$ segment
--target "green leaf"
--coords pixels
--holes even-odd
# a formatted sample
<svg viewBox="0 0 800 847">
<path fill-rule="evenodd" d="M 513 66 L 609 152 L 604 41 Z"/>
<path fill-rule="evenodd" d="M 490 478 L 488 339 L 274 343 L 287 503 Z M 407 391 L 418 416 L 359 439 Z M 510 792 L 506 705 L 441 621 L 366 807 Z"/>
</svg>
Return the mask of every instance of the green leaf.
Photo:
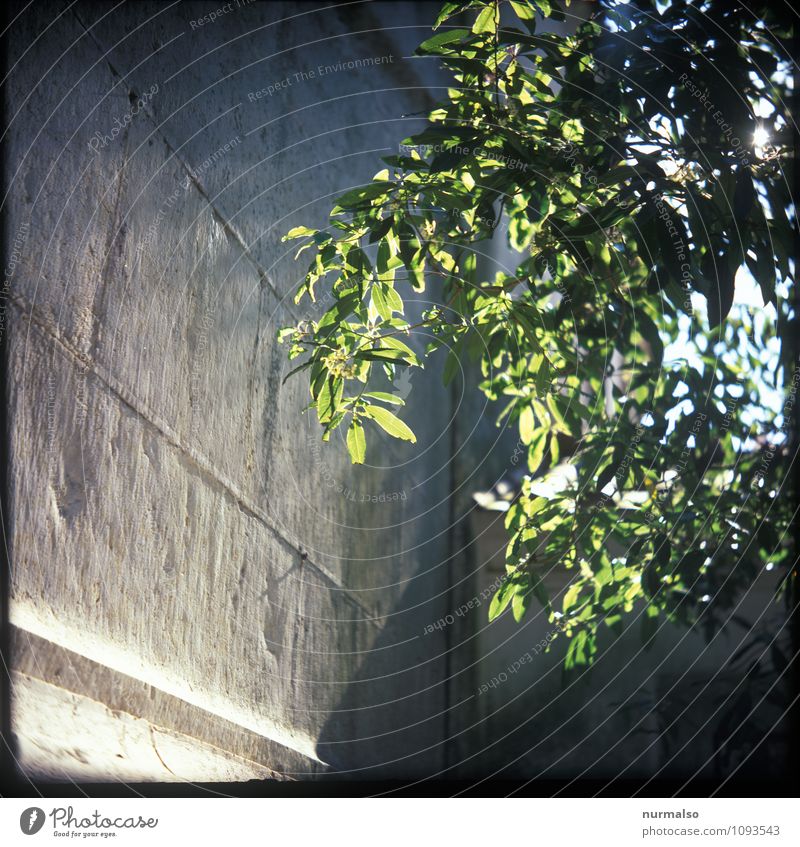
<svg viewBox="0 0 800 847">
<path fill-rule="evenodd" d="M 738 169 L 735 189 L 733 207 L 734 215 L 737 225 L 741 226 L 749 216 L 757 197 L 752 178 L 749 168 L 741 166 Z"/>
<path fill-rule="evenodd" d="M 445 2 L 434 24 L 434 29 L 438 29 L 440 25 L 450 18 L 472 5 L 478 0 L 451 0 L 451 2 Z"/>
<path fill-rule="evenodd" d="M 755 248 L 757 255 L 754 276 L 758 283 L 765 303 L 771 303 L 777 307 L 777 302 L 775 288 L 775 270 L 774 261 L 771 249 L 768 245 L 759 245 Z"/>
<path fill-rule="evenodd" d="M 663 343 L 658 328 L 646 311 L 642 309 L 638 311 L 634 319 L 636 323 L 637 329 L 641 335 L 650 346 L 653 360 L 657 365 L 661 364 L 663 357 Z"/>
<path fill-rule="evenodd" d="M 446 358 L 443 370 L 443 384 L 446 386 L 450 384 L 454 378 L 461 370 L 461 356 L 463 349 L 465 336 L 462 336 L 450 349 Z"/>
<path fill-rule="evenodd" d="M 382 284 L 377 284 L 372 287 L 371 293 L 372 301 L 377 312 L 383 320 L 389 320 L 392 315 L 392 311 L 386 299 Z"/>
<path fill-rule="evenodd" d="M 396 405 L 404 405 L 404 401 L 400 398 L 393 394 L 385 392 L 381 392 L 365 392 L 362 396 L 368 397 Z"/>
<path fill-rule="evenodd" d="M 570 586 L 565 593 L 562 602 L 562 606 L 564 613 L 568 613 L 570 609 L 577 604 L 581 592 L 584 586 L 583 582 L 575 581 Z"/>
<path fill-rule="evenodd" d="M 315 234 L 318 231 L 305 226 L 296 226 L 288 231 L 282 238 L 283 241 L 299 238 L 305 236 L 310 236 Z"/>
<path fill-rule="evenodd" d="M 394 312 L 403 313 L 403 302 L 396 290 L 392 286 L 387 284 L 383 289 L 384 296 L 389 307 Z"/>
<path fill-rule="evenodd" d="M 493 3 L 488 5 L 480 12 L 475 21 L 472 28 L 472 32 L 478 34 L 485 32 L 490 32 L 494 31 L 495 23 L 496 8 Z"/>
<path fill-rule="evenodd" d="M 531 473 L 535 473 L 539 468 L 542 463 L 547 446 L 548 436 L 548 430 L 545 428 L 538 428 L 532 436 L 528 452 L 528 467 Z"/>
<path fill-rule="evenodd" d="M 420 55 L 431 54 L 438 54 L 446 52 L 444 48 L 448 45 L 461 40 L 470 34 L 466 29 L 453 29 L 439 33 L 418 46 L 415 52 Z"/>
<path fill-rule="evenodd" d="M 354 419 L 351 424 L 347 436 L 347 445 L 351 458 L 352 464 L 362 464 L 365 458 L 366 444 L 364 430 L 359 421 Z"/>
<path fill-rule="evenodd" d="M 376 269 L 378 273 L 379 280 L 387 284 L 392 283 L 395 276 L 395 270 L 403 264 L 402 259 L 398 256 L 392 254 L 389 240 L 385 239 L 379 244 L 376 263 Z"/>
<path fill-rule="evenodd" d="M 389 335 L 379 337 L 380 342 L 387 347 L 394 349 L 403 354 L 403 359 L 408 363 L 414 365 L 419 365 L 419 359 L 410 347 L 396 337 Z"/>
<path fill-rule="evenodd" d="M 394 222 L 392 217 L 390 216 L 382 220 L 376 227 L 371 230 L 369 238 L 369 243 L 375 243 L 384 237 L 391 228 Z"/>
<path fill-rule="evenodd" d="M 669 539 L 660 535 L 654 541 L 655 551 L 651 560 L 647 563 L 642 572 L 641 585 L 647 595 L 653 597 L 659 595 L 663 586 L 662 578 L 664 570 L 669 563 L 671 555 L 671 545 Z"/>
<path fill-rule="evenodd" d="M 536 428 L 536 422 L 531 403 L 525 403 L 520 411 L 519 422 L 519 430 L 521 439 L 524 445 L 528 445 L 532 442 Z"/>
<path fill-rule="evenodd" d="M 454 170 L 463 162 L 471 156 L 471 150 L 446 150 L 435 156 L 431 162 L 429 171 L 432 175 Z"/>
<path fill-rule="evenodd" d="M 342 396 L 344 384 L 343 379 L 329 376 L 324 382 L 316 400 L 316 404 L 318 416 L 321 423 L 329 422 L 337 408 Z"/>
<path fill-rule="evenodd" d="M 535 20 L 536 13 L 533 7 L 523 0 L 511 0 L 511 5 L 514 11 L 520 19 L 527 22 Z"/>
<path fill-rule="evenodd" d="M 727 317 L 733 304 L 735 287 L 735 271 L 732 271 L 726 257 L 718 257 L 716 263 L 716 275 L 711 279 L 707 295 L 708 307 L 708 317 L 710 329 L 719 326 Z"/>
<path fill-rule="evenodd" d="M 564 668 L 567 670 L 591 664 L 593 656 L 595 652 L 595 637 L 587 631 L 582 629 L 570 640 L 565 660 Z"/>
<path fill-rule="evenodd" d="M 342 410 L 339 410 L 332 416 L 325 426 L 322 437 L 322 442 L 328 442 L 331 434 L 341 423 L 344 419 L 346 415 L 346 411 Z"/>
<path fill-rule="evenodd" d="M 601 493 L 606 486 L 607 486 L 616 475 L 617 469 L 617 465 L 615 461 L 613 461 L 605 467 L 603 471 L 598 474 L 596 486 L 596 490 Z"/>
<path fill-rule="evenodd" d="M 390 435 L 396 438 L 416 443 L 416 437 L 411 429 L 402 421 L 389 411 L 381 407 L 368 405 L 363 408 L 363 414 L 369 417 L 373 420 Z"/>
<path fill-rule="evenodd" d="M 377 361 L 395 363 L 405 365 L 410 365 L 412 364 L 401 350 L 392 348 L 380 348 L 360 351 L 353 357 L 357 361 Z"/>
<path fill-rule="evenodd" d="M 510 311 L 511 316 L 523 329 L 528 340 L 536 352 L 542 352 L 542 346 L 536 334 L 533 324 L 529 321 L 527 316 L 522 313 L 518 303 Z"/>
<path fill-rule="evenodd" d="M 393 188 L 393 184 L 382 181 L 378 181 L 349 191 L 339 197 L 336 202 L 331 214 L 336 214 L 342 211 L 355 209 L 365 206 L 370 202 L 381 197 L 387 197 L 391 188 Z"/>
<path fill-rule="evenodd" d="M 512 600 L 512 613 L 516 622 L 521 621 L 527 611 L 533 597 L 533 593 L 527 580 L 518 585 Z"/>
<path fill-rule="evenodd" d="M 516 586 L 515 582 L 511 580 L 507 580 L 498 590 L 493 597 L 489 607 L 488 618 L 490 622 L 494 620 L 502 613 L 512 600 L 516 590 Z"/>
</svg>

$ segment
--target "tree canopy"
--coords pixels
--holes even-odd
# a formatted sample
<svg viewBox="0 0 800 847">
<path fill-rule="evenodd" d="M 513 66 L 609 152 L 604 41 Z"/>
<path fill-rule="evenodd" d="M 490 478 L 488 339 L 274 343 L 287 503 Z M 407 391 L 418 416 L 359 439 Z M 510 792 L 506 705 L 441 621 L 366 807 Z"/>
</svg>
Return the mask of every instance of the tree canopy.
<svg viewBox="0 0 800 847">
<path fill-rule="evenodd" d="M 571 7 L 552 0 L 446 2 L 419 55 L 437 57 L 452 76 L 452 86 L 423 131 L 406 139 L 373 180 L 339 197 L 324 231 L 297 226 L 287 234 L 311 260 L 296 299 L 325 292 L 331 305 L 321 318 L 280 331 L 308 380 L 323 439 L 342 426 L 353 463 L 364 463 L 371 427 L 414 442 L 413 421 L 403 421 L 398 397 L 375 389 L 375 372 L 423 366 L 407 337 L 422 327 L 432 340 L 423 359 L 445 347 L 444 381 L 451 381 L 466 359 L 480 364 L 483 393 L 506 404 L 500 421 L 514 424 L 527 451 L 527 475 L 507 514 L 507 577 L 491 603 L 490 618 L 509 610 L 519 620 L 536 599 L 569 639 L 566 667 L 591 663 L 600 626 L 619 630 L 636 604 L 645 640 L 666 619 L 715 628 L 734 611 L 739 597 L 765 567 L 789 573 L 793 554 L 787 533 L 795 505 L 789 492 L 792 420 L 798 379 L 792 250 L 796 220 L 791 194 L 791 77 L 789 9 L 778 4 L 636 0 Z M 507 238 L 518 264 L 488 277 L 475 251 L 492 236 Z M 401 295 L 409 286 L 441 303 L 410 324 Z M 570 588 L 557 598 L 547 596 L 542 577 L 553 567 L 571 568 Z M 561 485 L 542 485 L 558 463 Z M 548 19 L 565 23 L 570 35 L 556 34 Z"/>
</svg>

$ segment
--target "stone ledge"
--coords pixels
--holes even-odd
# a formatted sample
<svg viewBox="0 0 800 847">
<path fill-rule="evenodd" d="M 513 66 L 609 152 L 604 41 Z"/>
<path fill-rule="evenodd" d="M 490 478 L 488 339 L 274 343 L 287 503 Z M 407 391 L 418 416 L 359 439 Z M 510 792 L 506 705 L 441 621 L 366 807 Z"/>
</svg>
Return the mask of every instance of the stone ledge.
<svg viewBox="0 0 800 847">
<path fill-rule="evenodd" d="M 61 780 L 235 782 L 256 779 L 310 779 L 325 772 L 319 763 L 139 680 L 129 677 L 22 629 L 11 627 L 12 687 L 12 726 L 17 739 L 21 769 L 28 777 Z"/>
</svg>

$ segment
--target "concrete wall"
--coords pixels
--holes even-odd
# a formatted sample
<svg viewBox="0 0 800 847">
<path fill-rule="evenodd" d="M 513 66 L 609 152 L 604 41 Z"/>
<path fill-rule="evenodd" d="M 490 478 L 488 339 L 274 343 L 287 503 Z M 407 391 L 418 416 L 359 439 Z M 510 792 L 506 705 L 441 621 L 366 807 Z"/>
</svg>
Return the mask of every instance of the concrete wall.
<svg viewBox="0 0 800 847">
<path fill-rule="evenodd" d="M 317 3 L 232 3 L 215 21 L 197 22 L 225 4 L 78 4 L 19 5 L 12 29 L 8 95 L 6 238 L 19 246 L 7 293 L 6 340 L 9 382 L 12 623 L 44 656 L 16 660 L 24 682 L 14 721 L 25 769 L 40 772 L 43 720 L 33 727 L 26 703 L 34 696 L 54 710 L 61 690 L 68 713 L 79 697 L 108 710 L 103 686 L 53 676 L 59 649 L 90 663 L 92 679 L 111 669 L 128 686 L 139 683 L 196 711 L 191 725 L 222 721 L 275 743 L 254 753 L 256 769 L 302 774 L 335 770 L 365 777 L 436 772 L 442 766 L 449 698 L 443 634 L 420 639 L 421 630 L 449 607 L 449 400 L 434 369 L 416 375 L 407 413 L 418 433 L 415 447 L 373 437 L 366 467 L 351 468 L 341 439 L 320 446 L 316 424 L 301 413 L 308 393 L 303 379 L 281 383 L 288 366 L 275 338 L 277 327 L 305 316 L 290 300 L 301 272 L 279 237 L 295 223 L 323 224 L 332 196 L 370 178 L 399 140 L 417 127 L 437 78 L 433 63 L 407 58 L 428 30 L 434 6 L 423 3 L 330 7 Z M 119 773 L 93 751 L 87 758 L 97 772 Z M 373 67 L 348 70 L 337 63 L 381 58 Z M 133 693 L 130 718 L 141 718 Z"/>
</svg>

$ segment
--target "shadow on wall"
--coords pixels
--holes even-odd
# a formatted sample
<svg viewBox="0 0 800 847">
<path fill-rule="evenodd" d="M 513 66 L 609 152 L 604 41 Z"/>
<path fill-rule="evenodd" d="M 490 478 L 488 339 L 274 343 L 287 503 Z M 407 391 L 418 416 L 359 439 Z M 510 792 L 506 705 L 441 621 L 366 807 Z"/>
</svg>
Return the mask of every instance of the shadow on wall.
<svg viewBox="0 0 800 847">
<path fill-rule="evenodd" d="M 442 634 L 424 636 L 418 621 L 425 621 L 425 609 L 433 616 L 438 604 L 427 594 L 434 588 L 433 581 L 423 573 L 414 577 L 396 605 L 386 617 L 379 634 L 335 708 L 329 714 L 321 730 L 316 751 L 318 758 L 330 766 L 335 777 L 358 780 L 415 778 L 435 773 L 443 768 L 445 754 L 444 746 L 448 717 L 448 683 L 445 675 L 437 673 L 447 646 Z"/>
<path fill-rule="evenodd" d="M 567 642 L 536 604 L 518 624 L 508 612 L 488 625 L 484 607 L 470 611 L 466 625 L 477 637 L 478 664 L 475 670 L 475 724 L 465 736 L 469 757 L 462 760 L 458 775 L 467 778 L 628 781 L 653 778 L 657 780 L 726 779 L 744 765 L 743 773 L 770 774 L 775 781 L 790 777 L 790 723 L 789 634 L 781 608 L 774 603 L 775 577 L 767 573 L 757 581 L 730 623 L 709 643 L 699 625 L 691 629 L 664 623 L 646 650 L 640 632 L 639 608 L 635 609 L 618 638 L 607 628 L 602 632 L 596 662 L 589 672 L 565 679 L 561 670 Z M 495 583 L 504 569 L 505 532 L 502 513 L 475 511 L 472 516 L 476 560 L 481 562 L 478 590 Z M 562 569 L 546 577 L 548 592 L 556 599 L 568 588 L 572 572 Z"/>
</svg>

